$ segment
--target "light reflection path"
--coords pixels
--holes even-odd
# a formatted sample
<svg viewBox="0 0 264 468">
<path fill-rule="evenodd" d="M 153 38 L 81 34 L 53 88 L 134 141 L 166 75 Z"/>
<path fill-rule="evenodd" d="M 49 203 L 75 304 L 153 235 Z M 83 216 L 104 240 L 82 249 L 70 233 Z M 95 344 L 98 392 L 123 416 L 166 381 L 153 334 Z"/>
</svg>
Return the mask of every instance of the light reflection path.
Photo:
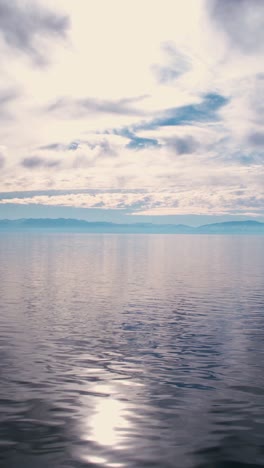
<svg viewBox="0 0 264 468">
<path fill-rule="evenodd" d="M 116 451 L 125 453 L 131 442 L 131 433 L 136 432 L 136 424 L 135 422 L 137 418 L 135 406 L 131 401 L 133 401 L 133 392 L 136 387 L 141 387 L 144 385 L 125 379 L 121 381 L 120 377 L 117 379 L 102 381 L 89 384 L 89 393 L 80 397 L 80 405 L 82 410 L 79 423 L 81 432 L 80 437 L 83 442 L 87 442 L 86 448 L 82 450 L 81 460 L 87 463 L 92 463 L 99 466 L 118 468 L 126 465 L 125 461 L 120 463 L 113 462 L 117 458 L 113 456 Z"/>
</svg>

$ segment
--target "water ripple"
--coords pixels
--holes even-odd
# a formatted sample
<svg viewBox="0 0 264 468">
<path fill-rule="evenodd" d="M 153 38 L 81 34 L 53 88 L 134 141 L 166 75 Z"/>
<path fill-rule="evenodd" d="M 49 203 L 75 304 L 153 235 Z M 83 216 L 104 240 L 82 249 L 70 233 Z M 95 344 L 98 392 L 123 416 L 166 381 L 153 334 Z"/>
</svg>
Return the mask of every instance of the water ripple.
<svg viewBox="0 0 264 468">
<path fill-rule="evenodd" d="M 0 465 L 4 468 L 47 468 L 121 467 L 136 468 L 258 468 L 264 466 L 264 345 L 263 238 L 259 237 L 128 235 L 35 234 L 1 234 L 0 241 Z"/>
</svg>

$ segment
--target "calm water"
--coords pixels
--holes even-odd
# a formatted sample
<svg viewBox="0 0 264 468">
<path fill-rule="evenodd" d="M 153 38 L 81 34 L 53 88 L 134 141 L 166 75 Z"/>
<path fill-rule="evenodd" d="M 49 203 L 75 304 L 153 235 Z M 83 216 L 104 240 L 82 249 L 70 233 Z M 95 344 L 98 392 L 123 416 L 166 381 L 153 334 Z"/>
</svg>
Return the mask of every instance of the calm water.
<svg viewBox="0 0 264 468">
<path fill-rule="evenodd" d="M 0 468 L 88 467 L 233 468 L 264 467 L 264 237 L 239 236 L 101 235 L 77 234 L 0 234 Z"/>
</svg>

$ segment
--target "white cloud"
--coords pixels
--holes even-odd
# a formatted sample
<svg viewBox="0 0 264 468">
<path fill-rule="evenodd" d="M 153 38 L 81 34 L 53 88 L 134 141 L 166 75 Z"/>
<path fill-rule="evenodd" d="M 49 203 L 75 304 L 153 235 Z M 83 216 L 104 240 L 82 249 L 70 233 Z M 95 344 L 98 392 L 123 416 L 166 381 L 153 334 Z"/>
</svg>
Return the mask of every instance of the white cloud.
<svg viewBox="0 0 264 468">
<path fill-rule="evenodd" d="M 230 41 L 240 41 L 239 33 L 232 37 L 220 20 L 213 16 L 206 0 L 168 0 L 123 2 L 123 0 L 57 0 L 55 18 L 68 18 L 64 25 L 68 35 L 67 42 L 60 41 L 45 51 L 45 55 L 51 51 L 52 59 L 48 66 L 40 68 L 35 64 L 36 43 L 33 36 L 26 36 L 27 42 L 22 53 L 10 54 L 11 41 L 0 41 L 1 62 L 0 99 L 2 106 L 0 137 L 0 181 L 3 191 L 48 190 L 63 190 L 100 189 L 105 193 L 97 196 L 96 202 L 107 208 L 128 207 L 130 211 L 152 214 L 189 213 L 253 213 L 261 211 L 263 166 L 264 161 L 262 139 L 264 134 L 262 97 L 264 92 L 262 47 L 230 46 Z M 34 198 L 34 203 L 54 204 L 72 206 L 91 206 L 95 199 L 89 195 L 74 194 L 59 196 Z M 220 108 L 208 120 L 198 119 L 205 94 L 214 93 L 227 98 L 229 102 Z M 185 108 L 190 120 L 173 125 L 150 125 L 167 111 L 165 109 Z M 38 1 L 39 11 L 54 11 L 53 1 Z M 111 195 L 112 189 L 132 191 L 128 194 Z M 152 195 L 146 200 L 144 193 L 135 195 L 132 190 L 143 190 Z M 19 198 L 16 203 L 32 203 L 33 199 Z M 25 5 L 22 0 L 15 3 L 22 13 Z M 2 26 L 5 35 L 9 26 Z M 31 60 L 24 60 L 27 53 Z M 0 203 L 9 203 L 6 198 Z"/>
</svg>

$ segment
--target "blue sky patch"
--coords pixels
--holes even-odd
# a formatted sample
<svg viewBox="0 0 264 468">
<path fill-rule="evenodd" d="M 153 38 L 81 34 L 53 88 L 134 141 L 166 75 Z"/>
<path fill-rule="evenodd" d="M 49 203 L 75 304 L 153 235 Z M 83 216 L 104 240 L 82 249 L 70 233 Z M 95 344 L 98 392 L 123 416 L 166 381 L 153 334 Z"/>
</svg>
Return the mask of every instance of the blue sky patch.
<svg viewBox="0 0 264 468">
<path fill-rule="evenodd" d="M 192 123 L 217 121 L 218 119 L 217 111 L 229 102 L 229 99 L 219 94 L 209 93 L 211 94 L 206 94 L 202 102 L 198 104 L 192 104 L 184 106 L 171 108 L 165 111 L 161 117 L 156 118 L 149 122 L 147 122 L 137 126 L 137 130 L 141 130 L 154 129 L 159 127 L 168 126 L 192 125 Z"/>
</svg>

